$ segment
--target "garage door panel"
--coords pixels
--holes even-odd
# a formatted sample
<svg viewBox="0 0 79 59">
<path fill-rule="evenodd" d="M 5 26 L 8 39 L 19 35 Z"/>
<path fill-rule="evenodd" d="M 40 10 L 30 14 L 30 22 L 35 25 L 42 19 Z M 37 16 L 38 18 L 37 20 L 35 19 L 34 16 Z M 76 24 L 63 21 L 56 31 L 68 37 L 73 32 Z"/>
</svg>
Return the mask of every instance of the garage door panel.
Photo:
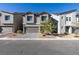
<svg viewBox="0 0 79 59">
<path fill-rule="evenodd" d="M 29 33 L 38 33 L 38 31 L 39 29 L 35 27 L 34 28 L 30 27 L 31 28 L 26 28 L 26 32 Z"/>
<path fill-rule="evenodd" d="M 11 33 L 12 31 L 12 27 L 2 27 L 2 33 Z"/>
</svg>

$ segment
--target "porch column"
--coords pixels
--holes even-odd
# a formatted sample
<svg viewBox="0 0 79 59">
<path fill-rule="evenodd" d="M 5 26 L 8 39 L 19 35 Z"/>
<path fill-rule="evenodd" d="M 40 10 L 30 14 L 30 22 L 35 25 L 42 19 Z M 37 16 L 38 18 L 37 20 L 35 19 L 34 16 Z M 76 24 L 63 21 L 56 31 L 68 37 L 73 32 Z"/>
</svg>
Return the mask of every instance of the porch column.
<svg viewBox="0 0 79 59">
<path fill-rule="evenodd" d="M 61 34 L 60 29 L 60 20 L 58 23 L 58 30 L 57 28 L 58 34 Z"/>
<path fill-rule="evenodd" d="M 69 30 L 69 34 L 73 33 L 72 32 L 72 27 L 70 25 Z"/>
<path fill-rule="evenodd" d="M 39 26 L 39 30 L 38 30 L 40 34 L 40 24 Z"/>
<path fill-rule="evenodd" d="M 23 35 L 25 33 L 24 24 L 23 25 Z"/>
</svg>

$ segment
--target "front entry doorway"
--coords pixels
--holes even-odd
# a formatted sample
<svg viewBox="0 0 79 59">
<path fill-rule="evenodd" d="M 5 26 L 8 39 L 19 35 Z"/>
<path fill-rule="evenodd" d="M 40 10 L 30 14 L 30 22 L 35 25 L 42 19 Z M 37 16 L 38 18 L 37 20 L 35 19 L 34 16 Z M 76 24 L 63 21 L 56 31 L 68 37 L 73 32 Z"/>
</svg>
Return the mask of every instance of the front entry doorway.
<svg viewBox="0 0 79 59">
<path fill-rule="evenodd" d="M 67 33 L 69 33 L 69 26 L 66 26 L 65 31 Z"/>
</svg>

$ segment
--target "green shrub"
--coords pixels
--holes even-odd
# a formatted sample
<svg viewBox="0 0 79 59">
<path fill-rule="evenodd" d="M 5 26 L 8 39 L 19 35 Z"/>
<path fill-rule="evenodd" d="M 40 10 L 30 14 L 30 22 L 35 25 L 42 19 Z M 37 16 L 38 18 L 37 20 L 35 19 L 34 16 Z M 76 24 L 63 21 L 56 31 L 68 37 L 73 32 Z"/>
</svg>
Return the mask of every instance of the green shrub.
<svg viewBox="0 0 79 59">
<path fill-rule="evenodd" d="M 63 34 L 68 35 L 68 33 L 66 32 Z"/>
<path fill-rule="evenodd" d="M 53 33 L 56 29 L 56 27 L 55 22 L 50 19 L 48 19 L 48 20 L 41 23 L 40 30 L 41 33 Z"/>
<path fill-rule="evenodd" d="M 44 33 L 44 29 L 42 25 L 40 28 L 40 32 L 43 33 Z"/>
</svg>

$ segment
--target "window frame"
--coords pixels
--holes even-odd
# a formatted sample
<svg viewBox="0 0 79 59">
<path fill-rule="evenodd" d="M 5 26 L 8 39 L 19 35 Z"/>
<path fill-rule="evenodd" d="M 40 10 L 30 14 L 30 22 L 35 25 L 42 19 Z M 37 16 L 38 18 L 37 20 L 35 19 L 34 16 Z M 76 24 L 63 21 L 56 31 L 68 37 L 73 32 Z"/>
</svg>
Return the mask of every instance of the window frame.
<svg viewBox="0 0 79 59">
<path fill-rule="evenodd" d="M 69 17 L 66 17 L 66 21 L 69 21 L 68 18 Z"/>
<path fill-rule="evenodd" d="M 66 21 L 71 21 L 71 17 L 66 17 Z"/>
<path fill-rule="evenodd" d="M 69 21 L 71 21 L 71 17 L 69 17 Z"/>
<path fill-rule="evenodd" d="M 10 20 L 10 15 L 5 15 L 5 20 L 7 20 L 5 21 Z"/>
<path fill-rule="evenodd" d="M 41 16 L 41 21 L 46 21 L 47 17 L 48 16 Z M 42 18 L 45 17 L 46 17 L 46 19 Z"/>
<path fill-rule="evenodd" d="M 32 17 L 34 16 L 27 16 L 27 22 L 28 21 L 32 21 Z M 28 17 L 31 17 L 31 19 L 29 18 Z M 30 20 L 28 20 L 28 19 L 29 19 Z"/>
<path fill-rule="evenodd" d="M 63 16 L 61 16 L 61 19 L 63 19 Z"/>
</svg>

